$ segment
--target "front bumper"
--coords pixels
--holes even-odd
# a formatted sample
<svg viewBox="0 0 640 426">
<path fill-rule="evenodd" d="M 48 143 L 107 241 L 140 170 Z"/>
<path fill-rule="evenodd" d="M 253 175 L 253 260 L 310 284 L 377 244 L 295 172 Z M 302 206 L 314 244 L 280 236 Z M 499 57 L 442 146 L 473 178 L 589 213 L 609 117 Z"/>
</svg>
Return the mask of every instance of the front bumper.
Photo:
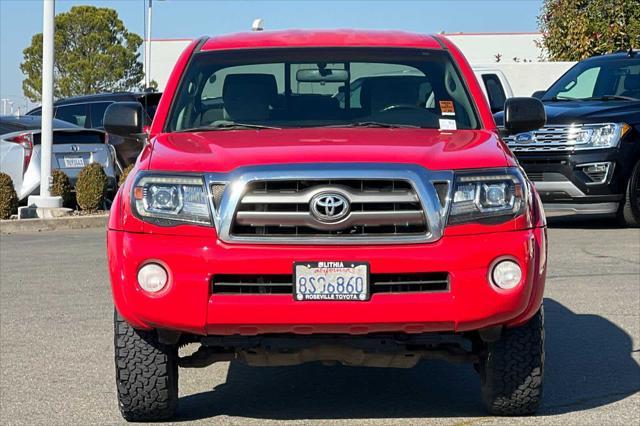
<svg viewBox="0 0 640 426">
<path fill-rule="evenodd" d="M 623 149 L 609 149 L 570 153 L 526 152 L 520 152 L 516 154 L 519 162 L 536 188 L 544 205 L 547 216 L 582 214 L 605 214 L 616 213 L 620 202 L 626 189 L 626 185 L 635 162 L 633 152 L 627 152 L 629 148 Z M 584 172 L 583 166 L 595 163 L 609 163 L 609 171 L 603 181 L 595 183 Z"/>
<path fill-rule="evenodd" d="M 116 307 L 123 317 L 136 328 L 161 328 L 205 335 L 251 335 L 267 333 L 294 333 L 298 334 L 329 333 L 364 334 L 374 332 L 396 332 L 419 333 L 435 331 L 468 331 L 501 324 L 516 325 L 525 321 L 537 311 L 541 302 L 546 270 L 546 228 L 536 228 L 527 230 L 460 236 L 446 236 L 434 243 L 386 246 L 305 246 L 235 245 L 222 243 L 215 238 L 132 233 L 108 230 L 108 251 L 111 282 Z M 371 273 L 449 272 L 450 287 L 448 292 L 375 294 L 366 302 L 295 301 L 292 295 L 234 295 L 212 294 L 211 281 L 214 274 L 292 274 L 293 261 L 344 260 L 370 262 Z M 523 283 L 509 291 L 496 289 L 488 281 L 489 266 L 499 257 L 508 257 L 518 262 L 523 270 Z M 169 272 L 169 285 L 160 294 L 150 295 L 139 288 L 136 281 L 138 267 L 149 261 L 161 262 Z"/>
</svg>

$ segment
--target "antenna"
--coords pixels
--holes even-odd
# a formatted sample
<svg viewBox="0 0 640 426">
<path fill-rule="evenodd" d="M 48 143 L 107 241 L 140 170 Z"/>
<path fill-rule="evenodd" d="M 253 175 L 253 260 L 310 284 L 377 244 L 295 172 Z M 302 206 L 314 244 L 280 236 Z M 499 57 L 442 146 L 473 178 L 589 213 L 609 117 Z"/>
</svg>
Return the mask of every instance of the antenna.
<svg viewBox="0 0 640 426">
<path fill-rule="evenodd" d="M 260 18 L 258 18 L 254 20 L 252 24 L 252 31 L 263 31 L 264 29 L 264 20 Z"/>
</svg>

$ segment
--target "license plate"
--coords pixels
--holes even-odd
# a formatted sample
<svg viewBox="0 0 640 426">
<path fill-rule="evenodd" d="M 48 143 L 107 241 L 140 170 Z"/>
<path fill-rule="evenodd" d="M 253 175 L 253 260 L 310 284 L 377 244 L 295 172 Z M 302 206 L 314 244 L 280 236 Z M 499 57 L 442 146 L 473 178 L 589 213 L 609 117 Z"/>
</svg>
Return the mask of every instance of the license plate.
<svg viewBox="0 0 640 426">
<path fill-rule="evenodd" d="M 365 262 L 296 262 L 294 266 L 294 299 L 301 301 L 364 301 L 369 299 L 369 265 Z"/>
<path fill-rule="evenodd" d="M 81 157 L 64 157 L 64 163 L 66 168 L 83 168 L 85 164 L 84 163 L 84 159 Z"/>
</svg>

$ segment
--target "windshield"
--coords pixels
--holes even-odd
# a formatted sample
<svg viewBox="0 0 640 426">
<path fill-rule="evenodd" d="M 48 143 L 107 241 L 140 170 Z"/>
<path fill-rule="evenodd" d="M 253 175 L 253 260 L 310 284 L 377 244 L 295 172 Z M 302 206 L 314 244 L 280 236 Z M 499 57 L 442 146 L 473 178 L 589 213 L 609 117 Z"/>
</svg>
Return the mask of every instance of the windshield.
<svg viewBox="0 0 640 426">
<path fill-rule="evenodd" d="M 640 100 L 640 58 L 623 58 L 614 60 L 590 61 L 581 62 L 571 69 L 550 88 L 542 99 L 543 101 L 558 100 L 574 100 L 597 99 L 608 100 Z"/>
<path fill-rule="evenodd" d="M 473 104 L 447 52 L 406 49 L 339 48 L 329 49 L 273 49 L 199 53 L 194 56 L 177 91 L 166 127 L 168 131 L 247 129 L 335 126 L 368 126 L 467 129 L 477 128 L 478 122 Z"/>
</svg>

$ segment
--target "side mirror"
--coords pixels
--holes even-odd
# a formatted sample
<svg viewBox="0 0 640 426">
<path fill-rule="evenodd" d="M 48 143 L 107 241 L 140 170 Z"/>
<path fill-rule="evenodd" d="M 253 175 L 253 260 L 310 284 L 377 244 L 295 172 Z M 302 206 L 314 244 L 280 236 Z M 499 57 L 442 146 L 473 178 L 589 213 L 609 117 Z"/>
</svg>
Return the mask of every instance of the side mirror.
<svg viewBox="0 0 640 426">
<path fill-rule="evenodd" d="M 541 101 L 537 99 L 528 97 L 515 97 L 506 99 L 504 111 L 504 128 L 507 134 L 515 134 L 539 129 L 545 125 L 546 121 L 546 113 L 543 105 Z"/>
<path fill-rule="evenodd" d="M 546 91 L 544 90 L 539 90 L 537 91 L 536 91 L 530 96 L 537 99 L 542 99 L 542 98 L 546 93 Z"/>
<path fill-rule="evenodd" d="M 144 125 L 144 113 L 142 105 L 138 102 L 116 102 L 108 106 L 104 113 L 103 125 L 107 133 L 111 133 L 123 137 L 140 139 L 144 133 L 143 127 Z"/>
</svg>

